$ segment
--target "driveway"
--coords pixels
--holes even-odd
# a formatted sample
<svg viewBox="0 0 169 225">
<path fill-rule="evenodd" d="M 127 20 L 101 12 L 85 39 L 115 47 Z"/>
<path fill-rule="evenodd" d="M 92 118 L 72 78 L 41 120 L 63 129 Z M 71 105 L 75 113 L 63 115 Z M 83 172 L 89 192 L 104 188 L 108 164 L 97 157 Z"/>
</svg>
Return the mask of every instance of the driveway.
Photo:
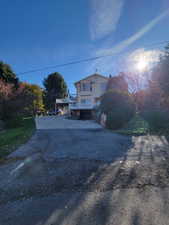
<svg viewBox="0 0 169 225">
<path fill-rule="evenodd" d="M 86 123 L 91 124 L 91 128 L 84 129 L 80 125 L 82 121 L 76 121 L 76 128 L 54 129 L 38 129 L 30 141 L 11 155 L 6 163 L 0 166 L 0 225 L 94 225 L 92 224 L 102 225 L 167 225 L 169 220 L 169 147 L 168 142 L 165 137 L 149 136 L 133 137 L 129 137 L 116 134 L 98 127 L 93 129 L 94 122 L 90 121 Z M 39 124 L 39 128 L 43 128 L 43 124 Z M 42 117 L 42 121 L 48 119 Z"/>
<path fill-rule="evenodd" d="M 95 122 L 90 120 L 73 120 L 67 119 L 63 116 L 44 116 L 42 117 L 36 117 L 36 126 L 38 130 L 55 129 L 96 129 L 101 128 L 101 126 Z"/>
</svg>

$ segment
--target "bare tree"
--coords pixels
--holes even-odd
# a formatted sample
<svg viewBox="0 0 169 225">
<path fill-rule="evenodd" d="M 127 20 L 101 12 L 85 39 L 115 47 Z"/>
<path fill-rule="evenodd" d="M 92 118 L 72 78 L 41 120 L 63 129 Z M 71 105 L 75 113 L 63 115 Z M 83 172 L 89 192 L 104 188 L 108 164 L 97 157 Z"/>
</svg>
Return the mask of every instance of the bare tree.
<svg viewBox="0 0 169 225">
<path fill-rule="evenodd" d="M 139 108 L 139 105 L 141 101 L 141 100 L 145 94 L 143 93 L 146 92 L 149 86 L 151 75 L 151 73 L 149 72 L 140 73 L 138 72 L 128 72 L 126 73 L 121 73 L 121 74 L 124 78 L 126 81 L 128 85 L 128 89 L 129 91 L 132 95 L 134 99 L 136 106 L 136 110 L 140 109 Z"/>
<path fill-rule="evenodd" d="M 124 78 L 128 84 L 128 87 L 129 91 L 131 94 L 135 94 L 142 90 L 143 90 L 149 86 L 149 85 L 151 74 L 147 72 L 142 73 L 134 72 L 130 72 L 124 73 L 122 72 L 121 74 Z"/>
</svg>

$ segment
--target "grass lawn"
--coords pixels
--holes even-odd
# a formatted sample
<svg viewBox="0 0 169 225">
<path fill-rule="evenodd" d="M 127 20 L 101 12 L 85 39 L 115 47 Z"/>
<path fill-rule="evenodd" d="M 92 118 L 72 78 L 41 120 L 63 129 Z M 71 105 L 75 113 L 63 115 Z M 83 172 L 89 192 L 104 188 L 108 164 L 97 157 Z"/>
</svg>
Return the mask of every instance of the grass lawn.
<svg viewBox="0 0 169 225">
<path fill-rule="evenodd" d="M 23 125 L 19 127 L 15 128 L 6 129 L 6 130 L 0 132 L 0 160 L 2 160 L 6 156 L 13 151 L 22 144 L 24 144 L 32 135 L 35 129 L 35 126 L 34 119 L 30 117 L 28 118 L 24 118 L 23 121 Z"/>
<path fill-rule="evenodd" d="M 142 135 L 147 134 L 149 130 L 149 126 L 148 124 L 141 116 L 137 115 L 130 121 L 129 121 L 127 125 L 123 128 L 116 131 L 118 133 L 126 135 Z"/>
</svg>

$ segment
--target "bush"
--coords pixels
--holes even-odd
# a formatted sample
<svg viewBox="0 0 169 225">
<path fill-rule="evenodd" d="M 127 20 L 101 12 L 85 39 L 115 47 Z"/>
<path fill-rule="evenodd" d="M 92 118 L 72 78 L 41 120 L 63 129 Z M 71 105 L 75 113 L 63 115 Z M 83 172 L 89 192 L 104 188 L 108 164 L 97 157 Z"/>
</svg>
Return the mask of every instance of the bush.
<svg viewBox="0 0 169 225">
<path fill-rule="evenodd" d="M 6 119 L 6 127 L 9 128 L 13 128 L 22 127 L 24 123 L 23 120 L 23 118 L 19 116 L 17 117 L 8 119 L 7 121 Z"/>
<path fill-rule="evenodd" d="M 120 128 L 124 126 L 124 124 L 129 120 L 126 120 L 124 113 L 125 112 L 123 112 L 119 109 L 115 110 L 114 110 L 108 113 L 107 115 L 106 126 L 107 128 L 115 130 Z"/>
<path fill-rule="evenodd" d="M 5 124 L 4 121 L 0 120 L 0 131 L 4 129 L 5 128 Z"/>
<path fill-rule="evenodd" d="M 169 112 L 165 110 L 162 111 L 158 110 L 150 110 L 142 112 L 142 116 L 149 124 L 151 132 L 152 131 L 160 131 L 167 130 L 169 127 Z"/>
<path fill-rule="evenodd" d="M 101 102 L 100 108 L 101 112 L 106 114 L 107 116 L 106 127 L 112 129 L 118 129 L 123 127 L 135 114 L 135 106 L 134 102 L 132 98 L 128 93 L 119 91 L 110 91 L 103 95 Z"/>
</svg>

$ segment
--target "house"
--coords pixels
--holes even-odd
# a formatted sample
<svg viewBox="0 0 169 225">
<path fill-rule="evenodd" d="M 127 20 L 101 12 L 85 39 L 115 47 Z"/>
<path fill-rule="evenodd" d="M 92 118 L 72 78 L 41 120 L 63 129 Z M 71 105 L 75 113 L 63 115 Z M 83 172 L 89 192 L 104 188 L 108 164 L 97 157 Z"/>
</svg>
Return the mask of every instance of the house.
<svg viewBox="0 0 169 225">
<path fill-rule="evenodd" d="M 113 89 L 117 90 L 128 91 L 128 86 L 122 74 L 117 75 L 119 76 L 107 77 L 96 73 L 76 82 L 75 83 L 76 91 L 76 95 L 72 95 L 68 94 L 69 96 L 68 98 L 64 99 L 56 99 L 55 106 L 55 110 L 59 108 L 63 110 L 64 113 L 68 113 L 75 117 L 75 118 L 84 119 L 91 119 L 93 116 L 94 109 L 98 106 L 99 106 L 101 100 L 101 96 L 105 93 L 106 90 Z"/>
<path fill-rule="evenodd" d="M 75 84 L 77 96 L 76 97 L 76 101 L 73 102 L 69 107 L 72 115 L 74 115 L 82 119 L 88 119 L 92 117 L 92 114 L 95 107 L 100 104 L 100 98 L 105 92 L 109 78 L 99 74 L 95 73 L 95 74 L 89 76 L 83 79 L 76 82 Z"/>
</svg>

